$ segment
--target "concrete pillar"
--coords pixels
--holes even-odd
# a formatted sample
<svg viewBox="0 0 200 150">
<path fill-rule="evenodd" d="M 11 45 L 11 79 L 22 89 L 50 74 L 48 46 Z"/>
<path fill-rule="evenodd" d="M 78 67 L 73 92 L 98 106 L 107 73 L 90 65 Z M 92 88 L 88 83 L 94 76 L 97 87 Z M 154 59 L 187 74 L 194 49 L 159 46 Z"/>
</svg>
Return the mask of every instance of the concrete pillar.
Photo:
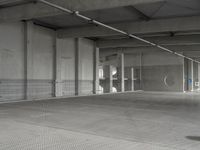
<svg viewBox="0 0 200 150">
<path fill-rule="evenodd" d="M 79 95 L 80 93 L 80 83 L 79 78 L 80 80 L 79 76 L 80 78 L 80 47 L 79 46 L 80 40 L 81 39 L 77 38 L 75 40 L 75 95 Z"/>
<path fill-rule="evenodd" d="M 186 92 L 186 85 L 185 81 L 186 77 L 185 68 L 186 70 L 185 63 L 185 58 L 183 58 L 183 66 L 182 64 L 183 70 L 183 92 Z"/>
<path fill-rule="evenodd" d="M 188 68 L 188 90 L 190 91 L 194 91 L 194 62 L 192 61 L 187 62 L 189 63 Z"/>
<path fill-rule="evenodd" d="M 184 92 L 190 91 L 189 86 L 189 71 L 190 73 L 189 66 L 189 60 L 184 58 L 184 66 L 183 64 L 184 72 L 183 70 L 184 74 L 184 80 L 183 78 L 184 82 Z"/>
<path fill-rule="evenodd" d="M 24 22 L 24 99 L 28 99 L 28 90 L 27 92 L 28 88 L 28 81 L 27 76 L 28 78 L 27 73 L 28 73 L 27 70 L 28 72 L 27 66 L 28 68 L 27 63 L 28 60 L 27 59 L 28 45 L 28 23 L 26 22 Z"/>
<path fill-rule="evenodd" d="M 143 57 L 143 53 L 140 53 L 140 89 L 143 90 L 143 79 L 142 77 L 143 73 L 143 69 L 142 71 L 143 67 L 143 59 L 142 61 Z"/>
<path fill-rule="evenodd" d="M 131 91 L 135 91 L 134 81 L 134 77 L 135 73 L 134 68 L 131 68 Z"/>
<path fill-rule="evenodd" d="M 118 69 L 118 80 L 119 84 L 118 82 L 118 87 L 120 92 L 124 92 L 125 90 L 125 86 L 124 82 L 125 84 L 124 77 L 124 53 L 119 53 L 118 56 L 118 62 L 119 60 Z"/>
<path fill-rule="evenodd" d="M 62 93 L 62 87 L 61 72 L 61 56 L 62 54 L 61 49 L 59 49 L 57 45 L 58 41 L 57 37 L 56 35 L 55 41 L 55 45 L 54 60 L 54 70 L 55 86 L 55 90 L 54 88 L 55 92 L 55 95 L 56 97 L 63 96 Z"/>
<path fill-rule="evenodd" d="M 33 60 L 33 56 L 32 58 L 33 54 L 32 43 L 32 39 L 33 35 L 32 37 L 34 25 L 31 21 L 29 22 L 24 22 L 24 57 L 25 63 L 24 61 L 25 66 L 24 64 L 25 70 L 24 68 L 25 72 L 25 92 L 24 97 L 25 99 L 29 99 L 31 98 L 29 94 L 31 93 L 30 88 L 29 90 L 30 85 L 29 87 L 29 81 L 34 78 L 33 77 L 32 75 L 33 75 L 32 71 L 33 65 L 32 67 L 33 63 L 32 64 Z"/>
<path fill-rule="evenodd" d="M 191 61 L 191 75 L 192 79 L 191 77 L 192 86 L 191 91 L 194 91 L 194 63 L 195 62 Z"/>
<path fill-rule="evenodd" d="M 129 79 L 126 81 L 125 82 L 125 90 L 128 91 L 134 91 L 135 90 L 134 87 L 134 68 L 132 67 L 126 67 L 125 70 L 125 78 Z"/>
<path fill-rule="evenodd" d="M 199 80 L 198 79 L 198 63 L 194 62 L 193 63 L 193 81 L 194 79 L 193 84 L 193 89 L 195 92 L 198 88 L 198 85 L 197 84 Z"/>
<path fill-rule="evenodd" d="M 103 67 L 105 80 L 104 81 L 104 87 L 103 85 L 104 89 L 104 93 L 112 93 L 113 83 L 112 67 L 111 65 L 107 65 Z"/>
<path fill-rule="evenodd" d="M 93 80 L 93 94 L 98 94 L 99 90 L 99 48 L 96 47 L 96 45 L 95 43 L 94 50 L 94 58 L 93 73 L 93 77 L 94 75 Z"/>
<path fill-rule="evenodd" d="M 198 90 L 200 90 L 200 64 L 198 64 L 198 78 L 199 86 Z"/>
</svg>

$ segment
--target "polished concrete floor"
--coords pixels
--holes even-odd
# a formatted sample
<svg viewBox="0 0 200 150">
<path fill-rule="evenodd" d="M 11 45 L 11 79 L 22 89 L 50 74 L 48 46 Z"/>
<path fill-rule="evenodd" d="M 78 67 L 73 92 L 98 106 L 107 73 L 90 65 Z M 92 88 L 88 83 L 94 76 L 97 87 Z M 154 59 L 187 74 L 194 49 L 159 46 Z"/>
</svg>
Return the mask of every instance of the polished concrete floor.
<svg viewBox="0 0 200 150">
<path fill-rule="evenodd" d="M 200 150 L 200 94 L 196 93 L 193 94 L 189 93 L 184 94 L 180 93 L 170 93 L 138 92 L 136 93 L 116 94 L 110 95 L 94 96 L 53 100 L 4 104 L 0 104 L 0 150 Z"/>
</svg>

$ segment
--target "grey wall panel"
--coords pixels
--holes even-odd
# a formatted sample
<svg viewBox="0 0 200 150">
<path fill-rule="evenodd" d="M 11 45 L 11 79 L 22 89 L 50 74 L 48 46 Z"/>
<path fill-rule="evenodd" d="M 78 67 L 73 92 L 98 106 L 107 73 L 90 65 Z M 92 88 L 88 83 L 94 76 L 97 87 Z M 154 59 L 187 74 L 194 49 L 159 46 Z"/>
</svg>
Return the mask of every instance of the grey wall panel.
<svg viewBox="0 0 200 150">
<path fill-rule="evenodd" d="M 33 28 L 28 30 L 32 30 L 31 37 L 30 36 L 31 48 L 31 54 L 29 54 L 29 58 L 27 58 L 32 60 L 33 61 L 29 61 L 29 66 L 28 71 L 29 75 L 28 82 L 28 97 L 32 99 L 36 98 L 51 97 L 53 96 L 53 74 L 54 68 L 53 70 L 54 64 L 53 56 L 54 54 L 55 34 L 55 31 L 49 29 L 34 25 L 35 26 L 30 26 Z"/>
<path fill-rule="evenodd" d="M 1 79 L 0 82 L 0 101 L 7 101 L 16 100 L 20 100 L 24 99 L 24 95 L 25 87 L 24 80 L 16 79 Z"/>
<path fill-rule="evenodd" d="M 80 94 L 92 94 L 93 92 L 93 69 L 94 61 L 93 57 L 94 49 L 94 45 L 93 41 L 85 39 L 80 39 L 80 46 L 79 44 L 80 50 L 80 72 L 79 76 L 80 88 Z"/>
<path fill-rule="evenodd" d="M 136 53 L 129 53 L 125 54 L 125 67 L 134 67 L 135 71 L 135 79 L 134 84 L 135 86 L 135 90 L 156 91 L 183 91 L 183 59 L 177 56 L 164 52 L 148 52 L 142 53 L 142 56 L 140 52 Z M 108 53 L 109 52 L 101 51 L 100 50 L 101 56 L 105 57 Z M 112 61 L 103 60 L 107 63 L 102 62 L 104 63 L 101 64 L 106 64 Z M 113 54 L 115 54 L 115 51 L 113 51 Z M 112 53 L 108 54 L 112 56 Z M 126 83 L 127 86 L 127 80 L 125 83 Z"/>
<path fill-rule="evenodd" d="M 24 33 L 23 24 L 19 22 L 20 23 L 12 23 L 0 24 L 0 101 L 16 100 L 25 98 L 24 97 L 24 46 Z"/>
<path fill-rule="evenodd" d="M 143 66 L 155 66 L 153 65 L 157 66 L 170 65 L 179 65 L 181 64 L 182 66 L 183 62 L 183 58 L 179 57 L 169 53 L 165 52 L 148 52 L 150 53 L 145 53 L 143 54 L 142 63 Z"/>
<path fill-rule="evenodd" d="M 33 58 L 32 67 L 33 65 L 32 72 L 33 79 L 47 79 L 52 80 L 53 78 L 53 59 L 54 45 L 54 41 L 55 31 L 45 28 L 40 27 L 38 26 L 34 26 L 32 41 L 32 46 L 33 52 L 32 56 Z"/>
<path fill-rule="evenodd" d="M 143 82 L 143 89 L 146 91 L 167 91 L 178 92 L 182 92 L 183 90 L 183 69 L 182 65 L 168 65 L 162 66 L 158 65 L 160 66 L 149 66 L 143 67 L 143 72 L 142 76 Z"/>
<path fill-rule="evenodd" d="M 24 41 L 23 32 L 24 32 L 22 23 L 10 23 L 8 24 L 0 24 L 0 79 L 23 79 L 24 77 Z"/>
<path fill-rule="evenodd" d="M 142 59 L 142 76 L 143 90 L 150 91 L 172 91 L 176 92 L 183 91 L 183 59 L 177 56 L 164 52 L 158 52 L 154 53 L 144 53 Z"/>
<path fill-rule="evenodd" d="M 59 83 L 61 87 L 60 89 L 62 90 L 61 93 L 62 96 L 73 95 L 75 95 L 75 46 L 75 39 L 71 38 L 72 39 L 68 38 L 69 39 L 58 39 L 57 42 L 57 51 L 60 51 L 60 56 L 57 58 L 60 64 L 60 83 Z"/>
</svg>

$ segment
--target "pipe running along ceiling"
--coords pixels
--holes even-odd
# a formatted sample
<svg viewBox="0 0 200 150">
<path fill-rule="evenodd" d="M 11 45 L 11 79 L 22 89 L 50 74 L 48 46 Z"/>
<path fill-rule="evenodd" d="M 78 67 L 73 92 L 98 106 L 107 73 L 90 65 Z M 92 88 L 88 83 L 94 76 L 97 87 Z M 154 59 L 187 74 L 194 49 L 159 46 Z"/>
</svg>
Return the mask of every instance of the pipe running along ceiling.
<svg viewBox="0 0 200 150">
<path fill-rule="evenodd" d="M 77 17 L 85 20 L 90 23 L 101 26 L 103 27 L 119 33 L 123 35 L 125 35 L 131 38 L 133 38 L 150 45 L 158 48 L 162 50 L 178 56 L 189 60 L 197 63 L 200 64 L 200 61 L 198 61 L 192 58 L 186 56 L 173 50 L 171 50 L 155 43 L 149 41 L 139 37 L 133 34 L 131 34 L 122 30 L 116 28 L 103 23 L 88 17 L 83 15 L 78 12 L 80 11 L 76 11 L 65 8 L 61 6 L 59 6 L 53 3 L 49 2 L 45 0 L 36 0 L 39 2 L 52 7 L 62 11 L 69 14 L 73 15 Z"/>
</svg>

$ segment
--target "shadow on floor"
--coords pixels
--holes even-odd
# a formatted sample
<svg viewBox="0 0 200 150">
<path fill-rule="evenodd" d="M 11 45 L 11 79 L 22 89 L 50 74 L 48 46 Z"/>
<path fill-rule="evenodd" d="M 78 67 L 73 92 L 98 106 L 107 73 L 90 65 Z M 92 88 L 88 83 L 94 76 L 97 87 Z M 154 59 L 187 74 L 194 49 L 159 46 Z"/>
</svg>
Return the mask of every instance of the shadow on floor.
<svg viewBox="0 0 200 150">
<path fill-rule="evenodd" d="M 200 136 L 186 136 L 187 139 L 195 141 L 199 141 L 200 143 Z"/>
</svg>

